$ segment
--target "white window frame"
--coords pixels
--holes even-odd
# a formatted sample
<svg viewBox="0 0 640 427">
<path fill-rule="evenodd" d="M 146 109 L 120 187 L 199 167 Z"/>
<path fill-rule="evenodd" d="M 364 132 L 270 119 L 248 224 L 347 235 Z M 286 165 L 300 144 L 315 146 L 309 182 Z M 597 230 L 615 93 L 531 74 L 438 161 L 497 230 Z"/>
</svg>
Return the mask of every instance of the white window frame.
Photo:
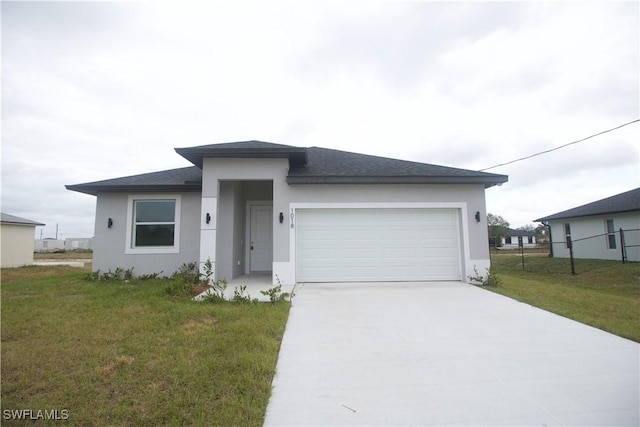
<svg viewBox="0 0 640 427">
<path fill-rule="evenodd" d="M 606 244 L 607 250 L 615 251 L 617 248 L 616 233 L 614 219 L 612 218 L 605 218 L 605 228 Z M 611 224 L 613 230 L 609 230 L 609 221 Z M 613 236 L 613 242 L 611 242 L 611 236 Z M 611 243 L 613 243 L 613 248 L 611 244 Z"/>
<path fill-rule="evenodd" d="M 177 194 L 163 194 L 151 195 L 147 194 L 145 195 L 129 195 L 127 206 L 127 220 L 125 250 L 125 254 L 172 254 L 180 252 L 181 207 L 181 195 Z M 150 200 L 175 200 L 175 207 L 174 246 L 156 246 L 134 247 L 134 229 L 135 225 L 134 212 L 134 206 L 136 201 L 146 201 Z"/>
</svg>

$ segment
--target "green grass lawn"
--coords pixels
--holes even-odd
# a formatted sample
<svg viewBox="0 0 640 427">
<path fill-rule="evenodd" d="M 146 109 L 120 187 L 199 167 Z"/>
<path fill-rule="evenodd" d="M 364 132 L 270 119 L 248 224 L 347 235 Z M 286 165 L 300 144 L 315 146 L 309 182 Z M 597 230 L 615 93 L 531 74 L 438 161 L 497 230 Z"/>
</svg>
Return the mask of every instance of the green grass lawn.
<svg viewBox="0 0 640 427">
<path fill-rule="evenodd" d="M 493 291 L 629 339 L 640 342 L 640 263 L 631 263 L 623 264 L 619 261 L 591 260 L 575 259 L 576 276 L 571 274 L 570 260 L 566 259 L 550 258 L 541 254 L 525 254 L 525 265 L 523 270 L 521 257 L 515 253 L 492 254 L 492 272 L 496 274 L 500 281 L 500 285 L 485 288 Z"/>
<path fill-rule="evenodd" d="M 196 303 L 187 298 L 170 298 L 165 291 L 167 280 L 93 282 L 82 279 L 89 270 L 61 266 L 57 267 L 27 267 L 2 270 L 1 306 L 2 409 L 67 410 L 70 425 L 176 425 L 239 425 L 254 426 L 262 424 L 269 396 L 279 348 L 290 306 L 288 302 L 268 303 Z M 17 425 L 21 423 L 3 420 L 2 425 Z"/>
</svg>

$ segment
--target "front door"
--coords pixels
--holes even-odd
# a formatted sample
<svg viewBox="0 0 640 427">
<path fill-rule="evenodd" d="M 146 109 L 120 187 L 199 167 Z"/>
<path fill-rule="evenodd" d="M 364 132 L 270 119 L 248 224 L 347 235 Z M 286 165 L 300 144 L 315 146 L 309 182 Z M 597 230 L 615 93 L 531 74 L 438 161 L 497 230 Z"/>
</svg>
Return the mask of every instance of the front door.
<svg viewBox="0 0 640 427">
<path fill-rule="evenodd" d="M 273 250 L 272 227 L 272 205 L 262 204 L 252 204 L 250 208 L 250 249 L 249 253 L 250 261 L 250 272 L 272 271 Z"/>
</svg>

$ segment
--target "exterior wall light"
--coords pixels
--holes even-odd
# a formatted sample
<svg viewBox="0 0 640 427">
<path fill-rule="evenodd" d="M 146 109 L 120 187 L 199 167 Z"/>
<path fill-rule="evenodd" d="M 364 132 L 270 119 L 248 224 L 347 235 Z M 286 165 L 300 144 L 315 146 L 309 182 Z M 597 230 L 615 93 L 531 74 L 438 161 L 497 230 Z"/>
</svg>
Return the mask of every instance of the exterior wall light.
<svg viewBox="0 0 640 427">
<path fill-rule="evenodd" d="M 280 224 L 282 224 L 284 220 L 284 217 L 283 212 L 280 212 L 279 215 L 279 220 Z"/>
<path fill-rule="evenodd" d="M 210 213 L 206 213 L 206 219 L 205 217 L 206 224 L 209 224 L 211 220 L 211 218 Z"/>
<path fill-rule="evenodd" d="M 112 228 L 113 224 L 113 220 L 112 218 L 108 218 L 107 225 L 108 228 Z"/>
<path fill-rule="evenodd" d="M 480 222 L 480 213 L 478 210 L 475 214 L 475 218 L 477 222 Z"/>
</svg>

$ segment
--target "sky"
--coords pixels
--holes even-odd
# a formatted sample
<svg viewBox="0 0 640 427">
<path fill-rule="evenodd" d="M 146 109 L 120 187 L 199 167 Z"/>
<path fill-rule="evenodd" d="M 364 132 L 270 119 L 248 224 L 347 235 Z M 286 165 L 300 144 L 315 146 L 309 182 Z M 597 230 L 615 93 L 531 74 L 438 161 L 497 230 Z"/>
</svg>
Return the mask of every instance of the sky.
<svg viewBox="0 0 640 427">
<path fill-rule="evenodd" d="M 96 197 L 66 190 L 64 186 L 192 165 L 173 148 L 255 139 L 294 146 L 315 146 L 474 170 L 478 170 L 557 147 L 640 118 L 639 2 L 593 1 L 589 2 L 307 1 L 239 1 L 227 2 L 1 2 L 2 116 L 1 211 L 47 224 L 37 229 L 36 237 L 61 238 L 93 236 Z M 538 218 L 640 187 L 640 122 L 616 130 L 525 161 L 487 170 L 509 176 L 509 182 L 486 190 L 487 211 L 505 218 L 516 229 Z"/>
</svg>

